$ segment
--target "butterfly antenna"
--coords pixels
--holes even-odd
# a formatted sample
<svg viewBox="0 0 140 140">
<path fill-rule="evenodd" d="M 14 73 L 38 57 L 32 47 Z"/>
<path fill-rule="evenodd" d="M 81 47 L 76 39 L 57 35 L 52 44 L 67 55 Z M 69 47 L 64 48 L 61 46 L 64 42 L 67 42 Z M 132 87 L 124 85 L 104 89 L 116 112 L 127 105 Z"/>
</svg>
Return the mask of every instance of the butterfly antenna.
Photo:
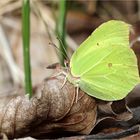
<svg viewBox="0 0 140 140">
<path fill-rule="evenodd" d="M 67 51 L 62 41 L 58 36 L 57 38 L 61 44 L 66 55 L 64 56 L 70 60 L 69 56 L 68 55 Z"/>
<path fill-rule="evenodd" d="M 56 48 L 58 52 L 59 51 L 60 53 L 60 50 L 55 44 L 50 42 L 49 45 L 50 45 Z M 63 52 L 61 52 L 64 57 L 69 59 L 69 57 Z"/>
</svg>

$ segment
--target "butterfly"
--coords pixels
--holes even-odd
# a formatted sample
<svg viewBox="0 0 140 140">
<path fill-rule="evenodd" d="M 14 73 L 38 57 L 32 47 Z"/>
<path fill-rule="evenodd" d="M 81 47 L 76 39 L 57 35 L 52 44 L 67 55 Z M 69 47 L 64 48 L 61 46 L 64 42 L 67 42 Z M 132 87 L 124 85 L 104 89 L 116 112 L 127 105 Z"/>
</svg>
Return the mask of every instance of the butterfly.
<svg viewBox="0 0 140 140">
<path fill-rule="evenodd" d="M 70 64 L 69 72 L 66 79 L 76 87 L 78 87 L 83 91 L 89 95 L 98 99 L 107 101 L 111 101 L 120 100 L 126 97 L 129 92 L 140 82 L 138 71 L 137 60 L 135 55 L 133 51 L 129 46 L 129 37 L 130 25 L 122 21 L 115 20 L 111 20 L 104 23 L 97 28 L 76 50 L 72 56 L 70 60 Z"/>
</svg>

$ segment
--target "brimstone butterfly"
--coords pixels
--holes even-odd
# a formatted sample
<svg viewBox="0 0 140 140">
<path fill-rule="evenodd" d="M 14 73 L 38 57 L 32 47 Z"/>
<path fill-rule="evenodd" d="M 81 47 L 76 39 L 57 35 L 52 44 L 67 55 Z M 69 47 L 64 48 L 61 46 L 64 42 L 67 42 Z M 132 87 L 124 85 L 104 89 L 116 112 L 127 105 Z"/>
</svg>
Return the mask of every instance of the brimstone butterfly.
<svg viewBox="0 0 140 140">
<path fill-rule="evenodd" d="M 70 61 L 70 72 L 67 77 L 69 81 L 78 87 L 89 95 L 105 101 L 113 101 L 122 99 L 127 96 L 127 95 L 140 81 L 139 77 L 136 57 L 133 51 L 129 46 L 129 31 L 130 25 L 124 22 L 115 20 L 112 20 L 104 23 L 95 30 L 80 46 L 74 53 Z"/>
</svg>

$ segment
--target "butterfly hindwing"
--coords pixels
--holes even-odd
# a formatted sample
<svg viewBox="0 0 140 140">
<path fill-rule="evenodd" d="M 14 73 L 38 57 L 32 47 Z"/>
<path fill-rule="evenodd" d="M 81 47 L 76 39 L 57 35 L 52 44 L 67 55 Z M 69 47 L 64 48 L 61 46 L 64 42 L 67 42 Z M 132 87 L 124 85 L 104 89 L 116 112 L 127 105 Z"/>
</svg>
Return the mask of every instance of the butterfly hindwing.
<svg viewBox="0 0 140 140">
<path fill-rule="evenodd" d="M 85 74 L 80 77 L 80 82 L 79 84 L 80 88 L 88 94 L 97 98 L 104 100 L 112 101 L 113 100 L 119 100 L 123 98 L 132 90 L 134 86 L 140 82 L 138 74 L 138 72 L 135 54 L 134 54 L 130 48 L 127 48 L 123 46 L 114 47 L 116 46 L 110 46 L 110 47 L 111 53 L 105 57 L 96 65 L 91 69 L 85 73 Z M 118 50 L 119 48 L 119 52 Z M 127 60 L 127 64 L 126 62 Z"/>
</svg>

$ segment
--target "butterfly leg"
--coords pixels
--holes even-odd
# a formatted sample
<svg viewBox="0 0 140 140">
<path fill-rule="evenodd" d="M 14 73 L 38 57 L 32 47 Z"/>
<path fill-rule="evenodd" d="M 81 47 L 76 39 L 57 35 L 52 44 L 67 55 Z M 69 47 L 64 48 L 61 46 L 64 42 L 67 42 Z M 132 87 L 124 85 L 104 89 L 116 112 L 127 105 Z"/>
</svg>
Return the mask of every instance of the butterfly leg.
<svg viewBox="0 0 140 140">
<path fill-rule="evenodd" d="M 65 77 L 62 85 L 61 88 L 61 90 L 66 83 L 67 81 L 67 74 L 63 71 L 62 71 L 58 73 L 52 76 L 52 77 L 56 77 L 60 75 L 64 75 Z"/>
<path fill-rule="evenodd" d="M 75 100 L 77 104 L 78 98 L 79 90 L 79 86 L 77 84 L 76 89 L 76 98 L 75 96 L 76 99 Z"/>
<path fill-rule="evenodd" d="M 66 83 L 67 81 L 67 76 L 66 74 L 62 85 L 61 88 L 61 90 Z"/>
<path fill-rule="evenodd" d="M 52 76 L 52 77 L 56 77 L 60 75 L 62 75 L 66 76 L 67 74 L 63 71 L 62 71 L 58 73 Z"/>
</svg>

